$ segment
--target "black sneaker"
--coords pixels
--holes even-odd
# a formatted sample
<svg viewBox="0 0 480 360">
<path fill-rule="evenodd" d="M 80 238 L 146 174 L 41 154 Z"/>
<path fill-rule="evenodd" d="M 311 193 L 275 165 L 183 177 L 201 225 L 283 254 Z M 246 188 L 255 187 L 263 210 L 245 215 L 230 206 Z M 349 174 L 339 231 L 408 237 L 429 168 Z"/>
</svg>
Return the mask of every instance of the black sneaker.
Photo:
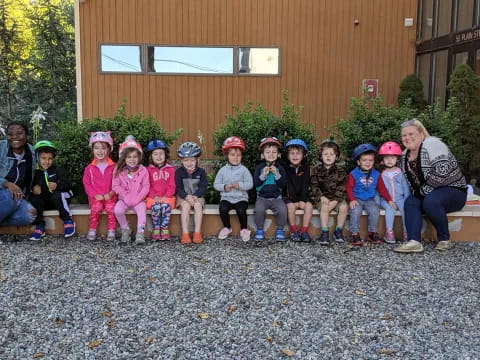
<svg viewBox="0 0 480 360">
<path fill-rule="evenodd" d="M 366 240 L 372 244 L 381 244 L 382 242 L 382 241 L 377 232 L 369 232 Z"/>
<path fill-rule="evenodd" d="M 345 240 L 343 234 L 342 229 L 336 229 L 333 234 L 332 238 L 337 242 L 341 243 L 345 242 Z"/>
<path fill-rule="evenodd" d="M 322 245 L 329 245 L 329 232 L 327 231 L 322 231 L 320 237 L 318 238 L 318 242 Z"/>
<path fill-rule="evenodd" d="M 308 232 L 306 231 L 301 233 L 300 232 L 300 237 L 302 242 L 306 242 L 309 243 L 313 240 L 312 239 Z"/>
</svg>

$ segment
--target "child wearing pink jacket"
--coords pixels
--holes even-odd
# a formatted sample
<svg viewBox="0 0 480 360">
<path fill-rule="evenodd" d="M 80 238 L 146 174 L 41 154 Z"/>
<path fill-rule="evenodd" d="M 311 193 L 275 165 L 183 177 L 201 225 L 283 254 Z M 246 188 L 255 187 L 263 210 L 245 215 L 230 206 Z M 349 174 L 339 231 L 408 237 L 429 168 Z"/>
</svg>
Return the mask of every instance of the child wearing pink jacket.
<svg viewBox="0 0 480 360">
<path fill-rule="evenodd" d="M 137 231 L 135 241 L 136 245 L 145 243 L 144 233 L 146 221 L 146 204 L 144 200 L 149 192 L 150 187 L 148 170 L 141 164 L 143 152 L 142 146 L 136 141 L 133 136 L 129 135 L 119 147 L 119 153 L 120 157 L 115 169 L 112 184 L 112 189 L 119 197 L 114 209 L 115 215 L 120 225 L 122 233 L 121 242 L 126 243 L 130 241 L 131 231 L 126 216 L 126 212 L 130 209 L 134 210 L 137 215 Z"/>
<path fill-rule="evenodd" d="M 107 241 L 111 241 L 115 240 L 116 219 L 115 220 L 114 209 L 117 199 L 115 194 L 112 190 L 112 180 L 115 163 L 111 160 L 110 155 L 113 145 L 113 141 L 110 131 L 100 131 L 98 132 L 92 132 L 89 141 L 89 145 L 92 150 L 93 156 L 92 162 L 85 168 L 82 181 L 88 198 L 90 208 L 89 225 L 89 230 L 87 235 L 87 239 L 92 241 L 96 239 L 96 234 L 100 216 L 104 209 L 107 216 L 107 226 L 108 230 L 107 237 Z"/>
</svg>

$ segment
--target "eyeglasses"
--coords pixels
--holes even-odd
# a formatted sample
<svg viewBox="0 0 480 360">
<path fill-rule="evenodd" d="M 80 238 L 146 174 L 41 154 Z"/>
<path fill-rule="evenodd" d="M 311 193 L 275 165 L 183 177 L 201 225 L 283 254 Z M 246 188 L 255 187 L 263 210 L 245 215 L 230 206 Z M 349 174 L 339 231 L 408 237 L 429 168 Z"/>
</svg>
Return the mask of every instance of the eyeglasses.
<svg viewBox="0 0 480 360">
<path fill-rule="evenodd" d="M 405 127 L 413 125 L 418 125 L 415 123 L 419 120 L 413 119 L 409 120 L 408 120 L 402 123 L 401 126 L 402 128 Z"/>
</svg>

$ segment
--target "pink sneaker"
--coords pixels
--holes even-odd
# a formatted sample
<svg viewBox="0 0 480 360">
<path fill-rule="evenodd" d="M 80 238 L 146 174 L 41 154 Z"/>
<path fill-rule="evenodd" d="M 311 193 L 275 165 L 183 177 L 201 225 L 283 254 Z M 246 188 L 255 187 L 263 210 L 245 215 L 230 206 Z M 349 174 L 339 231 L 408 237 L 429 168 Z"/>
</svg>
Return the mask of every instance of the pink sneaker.
<svg viewBox="0 0 480 360">
<path fill-rule="evenodd" d="M 162 239 L 162 237 L 161 230 L 159 229 L 153 229 L 152 234 L 152 241 L 157 241 Z"/>
<path fill-rule="evenodd" d="M 251 231 L 247 229 L 242 229 L 240 232 L 240 236 L 242 240 L 242 241 L 247 242 L 250 240 L 251 236 Z"/>
<path fill-rule="evenodd" d="M 233 230 L 225 227 L 221 229 L 218 235 L 218 238 L 221 240 L 223 240 L 227 238 L 230 234 L 232 231 Z"/>
<path fill-rule="evenodd" d="M 169 234 L 169 230 L 168 228 L 164 228 L 162 229 L 161 230 L 161 240 L 167 241 L 171 239 L 170 232 Z"/>
<path fill-rule="evenodd" d="M 396 240 L 394 234 L 392 230 L 390 230 L 386 232 L 384 237 L 384 241 L 389 244 L 395 244 L 396 242 Z"/>
</svg>

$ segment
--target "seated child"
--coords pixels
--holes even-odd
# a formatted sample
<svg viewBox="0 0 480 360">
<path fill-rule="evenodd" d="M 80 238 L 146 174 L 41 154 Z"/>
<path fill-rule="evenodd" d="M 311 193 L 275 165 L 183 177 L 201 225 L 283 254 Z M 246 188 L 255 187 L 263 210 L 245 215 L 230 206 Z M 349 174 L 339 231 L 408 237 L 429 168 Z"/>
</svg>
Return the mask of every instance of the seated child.
<svg viewBox="0 0 480 360">
<path fill-rule="evenodd" d="M 32 184 L 32 191 L 29 198 L 30 203 L 34 206 L 37 211 L 37 217 L 34 223 L 35 229 L 31 235 L 30 240 L 38 241 L 45 235 L 45 222 L 43 218 L 43 211 L 49 209 L 54 209 L 58 211 L 60 216 L 64 223 L 64 237 L 69 238 L 75 234 L 75 224 L 72 219 L 67 200 L 73 196 L 71 189 L 71 184 L 64 169 L 55 166 L 54 162 L 56 155 L 56 147 L 51 141 L 39 141 L 34 147 L 38 161 L 38 166 L 35 172 Z"/>
<path fill-rule="evenodd" d="M 285 170 L 287 178 L 287 184 L 284 190 L 284 198 L 287 208 L 288 219 L 290 226 L 290 236 L 293 241 L 311 242 L 311 237 L 308 232 L 308 228 L 312 218 L 313 208 L 311 196 L 310 175 L 310 169 L 306 162 L 306 155 L 308 148 L 305 142 L 300 139 L 292 139 L 287 142 L 285 146 L 286 159 Z M 296 220 L 296 209 L 303 209 L 304 211 L 302 226 L 299 230 L 297 227 Z"/>
<path fill-rule="evenodd" d="M 98 223 L 103 210 L 105 210 L 107 217 L 107 241 L 115 241 L 116 220 L 114 212 L 114 208 L 117 200 L 115 194 L 112 190 L 112 181 L 115 164 L 110 158 L 110 154 L 113 147 L 113 140 L 109 131 L 105 132 L 101 131 L 91 133 L 89 144 L 93 154 L 93 160 L 85 169 L 82 180 L 88 198 L 90 210 L 89 223 L 89 230 L 87 235 L 87 239 L 92 241 L 96 239 Z"/>
<path fill-rule="evenodd" d="M 384 184 L 379 172 L 374 167 L 376 148 L 370 144 L 361 144 L 354 149 L 352 158 L 356 161 L 358 166 L 350 172 L 347 180 L 346 187 L 347 197 L 349 201 L 350 213 L 350 230 L 352 234 L 351 244 L 355 246 L 361 246 L 363 242 L 359 235 L 359 221 L 363 209 L 368 213 L 368 236 L 366 240 L 371 243 L 376 244 L 381 243 L 377 231 L 377 226 L 379 214 L 379 206 L 375 199 L 377 191 L 388 203 L 392 208 L 396 209 L 396 205 L 392 200 Z"/>
<path fill-rule="evenodd" d="M 170 240 L 169 226 L 170 222 L 171 211 L 175 206 L 175 167 L 168 163 L 169 157 L 169 149 L 165 142 L 161 140 L 152 140 L 147 144 L 147 149 L 149 164 L 148 168 L 150 183 L 150 190 L 147 199 L 147 209 L 151 209 L 151 215 L 153 228 L 152 233 L 152 241 L 163 240 Z"/>
<path fill-rule="evenodd" d="M 121 229 L 121 242 L 126 243 L 130 242 L 131 232 L 126 216 L 127 210 L 132 209 L 137 215 L 137 231 L 134 243 L 138 245 L 146 243 L 144 233 L 146 221 L 146 206 L 145 199 L 150 189 L 149 176 L 148 171 L 141 163 L 143 152 L 142 146 L 137 142 L 133 136 L 129 135 L 119 147 L 119 159 L 115 167 L 112 183 L 112 189 L 118 196 L 118 200 L 114 208 L 114 212 Z"/>
<path fill-rule="evenodd" d="M 181 161 L 182 166 L 177 169 L 175 173 L 175 180 L 178 206 L 181 208 L 181 223 L 182 229 L 181 244 L 188 244 L 192 242 L 199 244 L 203 242 L 203 237 L 201 232 L 203 215 L 203 209 L 205 202 L 204 197 L 208 183 L 205 170 L 199 167 L 199 158 L 201 154 L 201 149 L 195 142 L 184 142 L 178 149 L 177 154 Z M 195 228 L 192 239 L 189 234 L 190 208 L 194 208 L 194 214 Z"/>
<path fill-rule="evenodd" d="M 229 211 L 235 208 L 240 224 L 240 237 L 245 242 L 249 241 L 251 233 L 247 226 L 248 191 L 253 187 L 253 181 L 252 176 L 247 168 L 241 164 L 243 151 L 245 151 L 245 145 L 242 139 L 234 136 L 228 138 L 223 142 L 222 149 L 222 153 L 227 157 L 227 164 L 220 169 L 217 174 L 214 183 L 214 188 L 220 192 L 221 198 L 219 208 L 220 216 L 224 227 L 219 231 L 218 238 L 222 240 L 226 238 L 232 232 Z"/>
<path fill-rule="evenodd" d="M 383 162 L 384 169 L 381 174 L 384 183 L 389 193 L 402 215 L 403 229 L 403 241 L 408 241 L 404 218 L 404 203 L 410 194 L 409 186 L 404 173 L 397 165 L 402 153 L 400 146 L 394 142 L 386 142 L 379 147 L 379 155 L 383 157 L 382 164 Z M 385 209 L 385 214 L 386 232 L 383 240 L 387 243 L 394 244 L 396 241 L 393 230 L 395 212 L 393 208 L 387 204 L 385 200 L 381 198 L 380 206 Z"/>
<path fill-rule="evenodd" d="M 287 209 L 282 197 L 283 188 L 287 185 L 286 173 L 283 167 L 278 161 L 280 155 L 281 143 L 276 137 L 269 137 L 261 140 L 258 149 L 261 154 L 262 161 L 256 165 L 253 177 L 254 185 L 257 191 L 257 197 L 255 205 L 255 221 L 257 229 L 255 236 L 256 241 L 265 241 L 264 228 L 265 217 L 267 208 L 273 210 L 277 217 L 277 228 L 275 234 L 276 241 L 285 241 L 285 234 L 284 229 L 287 219 Z"/>
<path fill-rule="evenodd" d="M 343 229 L 348 213 L 348 206 L 345 199 L 345 187 L 347 175 L 344 169 L 337 167 L 337 162 L 340 155 L 340 150 L 338 144 L 331 138 L 322 141 L 320 145 L 320 164 L 312 167 L 312 190 L 316 202 L 320 212 L 321 228 L 321 234 L 319 240 L 320 244 L 324 245 L 328 245 L 330 240 L 328 222 L 330 212 L 335 209 L 337 212 L 337 224 L 333 234 L 333 239 L 338 242 L 344 242 Z"/>
</svg>

